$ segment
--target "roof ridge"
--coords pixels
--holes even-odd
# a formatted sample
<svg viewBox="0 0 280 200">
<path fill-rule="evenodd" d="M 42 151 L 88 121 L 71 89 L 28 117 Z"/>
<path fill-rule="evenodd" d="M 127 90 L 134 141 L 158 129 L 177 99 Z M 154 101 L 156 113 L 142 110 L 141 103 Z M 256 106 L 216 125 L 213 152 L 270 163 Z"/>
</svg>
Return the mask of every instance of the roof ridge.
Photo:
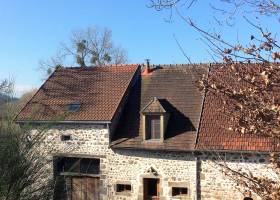
<svg viewBox="0 0 280 200">
<path fill-rule="evenodd" d="M 200 65 L 206 65 L 210 63 L 190 63 L 192 64 L 188 63 L 181 63 L 175 64 L 167 63 L 165 64 L 152 64 L 149 66 L 185 66 Z"/>
<path fill-rule="evenodd" d="M 61 67 L 58 69 L 92 69 L 96 68 L 111 67 L 133 67 L 141 65 L 142 64 L 138 64 L 134 63 L 135 64 L 108 64 L 100 66 L 89 66 L 85 67 L 75 66 L 69 66 Z"/>
<path fill-rule="evenodd" d="M 160 66 L 186 66 L 203 65 L 217 65 L 226 64 L 228 63 L 216 62 L 199 62 L 195 63 L 179 63 L 173 64 L 169 63 L 161 64 L 150 64 L 151 67 Z M 245 63 L 235 62 L 233 63 L 238 64 L 250 65 L 263 64 L 261 63 L 256 62 L 250 63 Z M 280 62 L 269 62 L 271 63 L 266 63 L 269 64 L 280 64 Z M 142 65 L 144 65 L 143 62 Z"/>
<path fill-rule="evenodd" d="M 60 67 L 57 69 L 90 69 L 108 67 L 131 67 L 142 66 L 146 64 L 144 63 L 129 63 L 127 64 L 107 64 L 100 66 L 90 66 L 86 67 L 74 66 L 68 66 Z M 173 64 L 169 63 L 161 64 L 150 64 L 151 67 L 168 67 L 185 66 L 190 66 L 213 65 L 220 65 L 225 64 L 227 63 L 217 62 L 198 62 L 196 63 L 179 63 Z M 257 62 L 251 63 L 243 63 L 235 62 L 235 64 L 251 65 L 262 64 Z M 280 64 L 280 62 L 269 62 L 271 63 L 266 63 L 269 64 Z"/>
<path fill-rule="evenodd" d="M 138 66 L 142 64 L 133 63 L 131 64 L 111 64 L 100 66 L 98 67 L 107 67 L 108 66 L 109 67 L 114 66 L 118 67 L 116 66 Z"/>
</svg>

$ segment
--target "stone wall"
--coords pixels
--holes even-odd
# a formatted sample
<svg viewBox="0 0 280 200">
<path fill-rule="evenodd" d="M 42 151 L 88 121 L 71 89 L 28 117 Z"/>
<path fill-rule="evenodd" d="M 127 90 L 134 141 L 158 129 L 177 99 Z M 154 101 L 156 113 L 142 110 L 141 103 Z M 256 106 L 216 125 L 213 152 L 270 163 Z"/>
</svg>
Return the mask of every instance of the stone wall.
<svg viewBox="0 0 280 200">
<path fill-rule="evenodd" d="M 80 156 L 87 156 L 100 158 L 102 191 L 101 193 L 102 199 L 122 199 L 124 200 L 143 199 L 143 178 L 159 178 L 160 180 L 161 191 L 160 191 L 162 199 L 171 199 L 171 188 L 176 185 L 183 186 L 188 188 L 188 196 L 179 199 L 195 199 L 195 175 L 196 164 L 194 156 L 192 153 L 163 152 L 130 150 L 118 150 L 114 151 L 108 148 L 109 142 L 109 137 L 107 128 L 102 125 L 97 126 L 95 125 L 60 125 L 51 127 L 46 133 L 46 138 L 43 146 L 49 153 L 50 158 L 54 155 L 60 154 L 62 155 L 66 154 Z M 115 188 L 117 183 L 126 183 L 132 185 L 132 190 L 130 194 L 117 193 Z M 65 141 L 61 141 L 61 135 L 70 135 L 71 140 Z"/>
<path fill-rule="evenodd" d="M 222 172 L 225 168 L 218 164 L 227 165 L 231 169 L 237 170 L 242 169 L 243 172 L 250 172 L 257 176 L 263 176 L 263 175 L 267 177 L 276 178 L 275 174 L 272 169 L 268 162 L 268 157 L 263 154 L 253 153 L 255 154 L 243 153 L 245 154 L 240 153 L 214 154 L 208 153 L 200 156 L 199 172 L 200 180 L 201 193 L 200 194 L 200 199 L 219 200 L 243 200 L 244 198 L 243 192 L 245 192 L 245 196 L 251 197 L 255 200 L 261 200 L 261 198 L 257 197 L 256 194 L 251 194 L 247 192 L 243 189 L 239 190 L 236 186 L 236 182 L 232 180 Z"/>
<path fill-rule="evenodd" d="M 71 155 L 78 157 L 85 157 L 100 158 L 100 170 L 101 192 L 101 199 L 107 199 L 107 187 L 105 184 L 106 175 L 106 171 L 105 163 L 107 163 L 106 156 L 109 150 L 109 135 L 108 130 L 106 125 L 55 125 L 45 131 L 44 141 L 42 145 L 42 149 L 44 149 L 47 155 L 47 159 L 51 161 L 47 167 L 51 170 L 48 171 L 53 171 L 52 160 L 54 156 L 58 156 Z M 61 137 L 66 135 L 70 136 L 70 140 L 64 141 L 61 140 Z M 34 134 L 38 131 L 36 129 L 32 131 Z"/>
<path fill-rule="evenodd" d="M 103 125 L 56 125 L 47 131 L 45 141 L 43 145 L 45 149 L 50 153 L 48 155 L 51 160 L 53 155 L 60 154 L 69 154 L 83 157 L 85 156 L 100 158 L 101 199 L 128 200 L 143 200 L 143 178 L 158 178 L 160 181 L 160 192 L 161 200 L 182 199 L 190 199 L 194 200 L 196 197 L 196 171 L 198 168 L 198 199 L 215 200 L 233 200 L 238 199 L 242 200 L 244 197 L 242 193 L 235 188 L 235 184 L 222 173 L 216 161 L 214 162 L 217 158 L 211 154 L 204 154 L 200 155 L 197 163 L 194 153 L 188 152 L 183 153 L 173 152 L 134 150 L 113 150 L 109 148 L 109 137 L 107 127 Z M 247 169 L 255 173 L 262 174 L 273 174 L 273 172 L 267 170 L 267 160 L 265 156 L 260 154 L 227 154 L 223 158 L 231 167 Z M 172 197 L 171 190 L 173 186 L 188 187 L 188 195 L 184 197 L 178 198 Z M 131 184 L 131 192 L 121 193 L 116 192 L 116 184 Z M 65 141 L 61 141 L 61 135 L 70 135 L 71 140 Z M 257 199 L 253 193 L 254 200 Z"/>
<path fill-rule="evenodd" d="M 160 178 L 160 195 L 162 200 L 169 199 L 195 199 L 195 192 L 196 162 L 193 153 L 164 152 L 134 150 L 117 150 L 111 152 L 107 157 L 108 164 L 107 169 L 108 196 L 112 199 L 118 200 L 125 199 L 130 200 L 143 199 L 143 178 Z M 132 190 L 130 194 L 124 194 L 126 195 L 115 193 L 114 184 L 122 182 L 132 184 Z M 186 197 L 176 198 L 172 198 L 171 193 L 172 186 L 188 187 L 188 194 Z"/>
<path fill-rule="evenodd" d="M 96 156 L 105 156 L 108 150 L 109 140 L 109 134 L 106 125 L 66 125 L 62 126 L 61 124 L 56 126 L 52 126 L 46 133 L 45 147 L 52 153 L 67 153 L 82 154 Z M 68 135 L 70 136 L 70 140 L 65 141 L 61 141 L 61 136 Z"/>
</svg>

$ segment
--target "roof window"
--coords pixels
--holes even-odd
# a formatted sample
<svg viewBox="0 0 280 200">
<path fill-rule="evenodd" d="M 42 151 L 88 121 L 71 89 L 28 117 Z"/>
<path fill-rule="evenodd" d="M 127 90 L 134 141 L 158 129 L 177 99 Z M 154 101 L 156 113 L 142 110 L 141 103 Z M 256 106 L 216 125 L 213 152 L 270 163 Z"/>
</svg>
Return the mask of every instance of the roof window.
<svg viewBox="0 0 280 200">
<path fill-rule="evenodd" d="M 75 112 L 79 110 L 81 106 L 81 104 L 79 103 L 72 103 L 67 105 L 67 110 L 70 112 Z"/>
</svg>

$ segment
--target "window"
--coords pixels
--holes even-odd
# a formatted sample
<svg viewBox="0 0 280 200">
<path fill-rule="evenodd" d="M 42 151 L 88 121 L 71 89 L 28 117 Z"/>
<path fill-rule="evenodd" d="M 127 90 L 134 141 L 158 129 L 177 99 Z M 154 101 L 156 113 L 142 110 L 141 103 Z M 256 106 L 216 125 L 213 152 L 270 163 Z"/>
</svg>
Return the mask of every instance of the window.
<svg viewBox="0 0 280 200">
<path fill-rule="evenodd" d="M 81 173 L 90 174 L 99 174 L 100 167 L 99 169 L 100 160 L 98 159 L 93 159 L 83 158 L 85 159 L 81 159 L 80 166 Z"/>
<path fill-rule="evenodd" d="M 72 103 L 67 105 L 67 110 L 70 112 L 75 112 L 79 110 L 81 106 L 81 104 L 79 103 Z"/>
<path fill-rule="evenodd" d="M 61 141 L 66 141 L 71 140 L 71 136 L 69 135 L 61 135 Z"/>
<path fill-rule="evenodd" d="M 161 137 L 161 133 L 160 128 L 161 130 L 160 119 L 160 115 L 147 115 L 146 118 L 146 138 L 147 140 L 152 139 L 160 139 Z"/>
<path fill-rule="evenodd" d="M 72 173 L 91 174 L 99 174 L 100 169 L 99 164 L 100 166 L 100 160 L 98 159 L 81 158 L 69 157 L 64 157 L 60 158 L 57 158 L 56 163 L 57 164 L 56 169 L 57 173 Z"/>
<path fill-rule="evenodd" d="M 253 200 L 253 198 L 249 197 L 245 197 L 244 200 Z"/>
<path fill-rule="evenodd" d="M 167 126 L 170 115 L 170 114 L 166 109 L 167 101 L 163 99 L 159 99 L 155 97 L 141 110 L 142 120 L 143 118 L 142 123 L 143 126 L 142 131 L 143 141 L 148 140 L 146 141 L 150 141 L 163 142 L 166 130 L 167 130 Z"/>
<path fill-rule="evenodd" d="M 131 185 L 129 184 L 116 184 L 116 192 L 130 192 L 131 190 Z"/>
<path fill-rule="evenodd" d="M 188 194 L 188 188 L 184 187 L 172 187 L 172 196 L 184 196 Z"/>
</svg>

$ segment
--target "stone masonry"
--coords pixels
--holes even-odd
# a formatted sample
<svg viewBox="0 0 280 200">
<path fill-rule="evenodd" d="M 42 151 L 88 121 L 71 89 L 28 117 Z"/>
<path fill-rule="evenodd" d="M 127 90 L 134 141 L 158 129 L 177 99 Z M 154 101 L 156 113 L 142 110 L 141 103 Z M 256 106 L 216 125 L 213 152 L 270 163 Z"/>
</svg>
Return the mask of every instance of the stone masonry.
<svg viewBox="0 0 280 200">
<path fill-rule="evenodd" d="M 76 156 L 100 158 L 100 171 L 101 189 L 100 195 L 103 200 L 109 199 L 116 200 L 143 200 L 143 178 L 158 178 L 160 187 L 160 200 L 166 200 L 184 199 L 193 200 L 198 199 L 220 200 L 243 199 L 244 197 L 241 192 L 235 189 L 233 182 L 225 177 L 215 162 L 211 154 L 203 154 L 198 156 L 192 152 L 175 152 L 155 151 L 133 150 L 112 150 L 109 146 L 109 134 L 106 125 L 55 125 L 46 132 L 46 137 L 43 146 L 49 152 L 48 156 L 50 159 L 57 154 L 65 155 L 67 154 Z M 261 154 L 248 154 L 246 158 L 241 154 L 228 154 L 225 160 L 233 167 L 247 169 L 259 174 L 266 173 L 273 174 L 273 172 L 268 172 L 266 167 L 267 163 L 266 157 Z M 183 197 L 172 197 L 171 189 L 176 186 L 188 187 L 188 195 Z M 116 184 L 131 184 L 131 192 L 127 193 L 120 193 L 116 192 Z M 67 141 L 61 141 L 61 135 L 70 135 L 71 139 Z M 253 193 L 253 198 L 257 199 Z"/>
</svg>

